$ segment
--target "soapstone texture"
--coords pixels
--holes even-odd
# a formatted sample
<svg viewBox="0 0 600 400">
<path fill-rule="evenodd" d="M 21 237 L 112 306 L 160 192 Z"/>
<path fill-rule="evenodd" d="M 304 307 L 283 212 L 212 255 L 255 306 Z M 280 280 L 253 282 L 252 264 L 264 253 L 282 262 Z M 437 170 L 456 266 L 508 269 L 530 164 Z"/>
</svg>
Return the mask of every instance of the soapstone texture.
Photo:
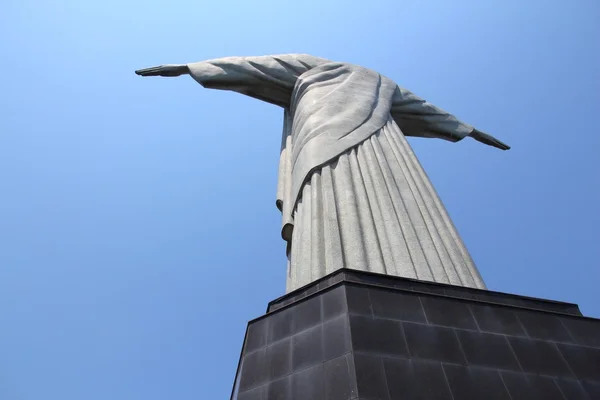
<svg viewBox="0 0 600 400">
<path fill-rule="evenodd" d="M 204 87 L 234 91 L 283 107 L 283 130 L 276 204 L 282 213 L 282 237 L 287 243 L 288 269 L 286 289 L 290 292 L 341 268 L 346 268 L 476 288 L 485 288 L 485 284 L 440 199 L 405 138 L 409 136 L 436 138 L 456 142 L 468 136 L 486 144 L 505 150 L 509 147 L 409 92 L 375 71 L 351 64 L 336 62 L 303 54 L 289 54 L 276 56 L 230 57 L 188 64 L 159 66 L 135 71 L 141 76 L 176 76 L 188 74 Z"/>
</svg>

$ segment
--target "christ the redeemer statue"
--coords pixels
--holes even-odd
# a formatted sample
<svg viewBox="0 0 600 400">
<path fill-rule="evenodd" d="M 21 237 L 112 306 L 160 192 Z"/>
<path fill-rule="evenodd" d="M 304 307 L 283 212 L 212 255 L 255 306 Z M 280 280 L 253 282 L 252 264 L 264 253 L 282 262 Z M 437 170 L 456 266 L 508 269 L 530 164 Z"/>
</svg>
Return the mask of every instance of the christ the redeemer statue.
<svg viewBox="0 0 600 400">
<path fill-rule="evenodd" d="M 206 88 L 232 90 L 283 107 L 284 119 L 276 205 L 282 213 L 282 237 L 287 243 L 288 266 L 287 277 L 287 292 L 297 289 L 341 268 L 347 268 L 469 287 L 485 288 L 484 282 L 442 203 L 408 143 L 405 136 L 439 138 L 456 142 L 468 136 L 483 143 L 505 150 L 510 148 L 496 139 L 475 129 L 397 85 L 393 81 L 370 69 L 302 54 L 288 54 L 275 56 L 231 57 L 180 65 L 166 65 L 135 71 L 138 75 L 171 77 L 188 74 Z"/>
</svg>

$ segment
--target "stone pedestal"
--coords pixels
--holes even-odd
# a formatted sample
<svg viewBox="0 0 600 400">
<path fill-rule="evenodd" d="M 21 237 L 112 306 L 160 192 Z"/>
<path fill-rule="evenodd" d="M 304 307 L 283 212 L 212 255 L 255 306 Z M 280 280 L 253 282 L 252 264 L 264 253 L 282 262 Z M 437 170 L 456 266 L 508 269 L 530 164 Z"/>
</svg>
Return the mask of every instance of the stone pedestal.
<svg viewBox="0 0 600 400">
<path fill-rule="evenodd" d="M 347 270 L 340 270 L 314 283 L 271 302 L 265 315 L 249 322 L 231 399 L 244 400 L 308 400 L 503 399 L 562 399 L 600 399 L 600 320 L 582 317 L 577 305 L 514 295 Z"/>
</svg>

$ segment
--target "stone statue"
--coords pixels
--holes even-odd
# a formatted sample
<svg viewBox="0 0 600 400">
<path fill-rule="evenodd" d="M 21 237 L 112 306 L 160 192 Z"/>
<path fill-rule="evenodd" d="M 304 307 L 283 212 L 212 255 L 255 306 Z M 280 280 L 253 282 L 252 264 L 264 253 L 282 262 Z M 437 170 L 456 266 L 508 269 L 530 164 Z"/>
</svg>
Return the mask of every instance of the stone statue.
<svg viewBox="0 0 600 400">
<path fill-rule="evenodd" d="M 456 142 L 468 136 L 483 143 L 506 151 L 509 147 L 493 137 L 477 130 L 411 93 L 375 71 L 351 64 L 332 61 L 304 54 L 287 54 L 274 56 L 230 57 L 179 65 L 165 65 L 136 71 L 137 75 L 173 77 L 188 74 L 205 88 L 232 90 L 281 107 L 284 111 L 282 140 L 276 205 L 282 213 L 282 237 L 287 243 L 288 266 L 287 277 L 288 293 L 342 267 L 417 279 L 485 289 L 484 282 L 442 203 L 404 136 L 439 138 Z"/>
</svg>

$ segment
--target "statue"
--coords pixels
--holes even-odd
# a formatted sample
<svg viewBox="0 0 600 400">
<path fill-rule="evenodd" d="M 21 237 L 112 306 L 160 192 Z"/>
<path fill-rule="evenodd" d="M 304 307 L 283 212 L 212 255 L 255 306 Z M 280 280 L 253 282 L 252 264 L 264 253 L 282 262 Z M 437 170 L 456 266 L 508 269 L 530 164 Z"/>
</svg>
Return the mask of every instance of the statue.
<svg viewBox="0 0 600 400">
<path fill-rule="evenodd" d="M 485 284 L 440 199 L 404 136 L 438 138 L 456 142 L 468 136 L 482 143 L 505 150 L 510 148 L 493 137 L 475 129 L 397 85 L 391 80 L 374 71 L 355 65 L 332 61 L 304 54 L 287 54 L 273 56 L 229 57 L 181 65 L 165 65 L 136 71 L 137 75 L 173 77 L 188 74 L 205 88 L 232 90 L 284 108 L 283 129 L 276 205 L 282 213 L 282 237 L 287 243 L 288 266 L 286 291 L 291 292 L 340 268 L 348 268 L 416 279 L 484 289 Z"/>
</svg>

